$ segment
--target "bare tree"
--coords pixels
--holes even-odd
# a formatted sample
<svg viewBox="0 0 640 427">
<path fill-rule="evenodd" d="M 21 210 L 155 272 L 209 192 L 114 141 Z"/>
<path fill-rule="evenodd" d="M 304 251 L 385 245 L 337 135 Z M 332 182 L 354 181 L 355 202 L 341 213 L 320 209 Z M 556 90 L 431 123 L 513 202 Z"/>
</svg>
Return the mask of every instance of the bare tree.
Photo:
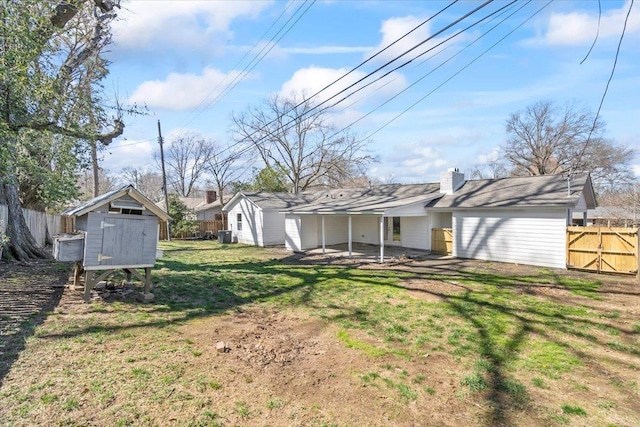
<svg viewBox="0 0 640 427">
<path fill-rule="evenodd" d="M 183 197 L 189 197 L 196 184 L 201 180 L 206 172 L 214 147 L 210 140 L 205 139 L 203 136 L 195 132 L 183 131 L 168 137 L 164 153 L 168 184 L 176 193 Z M 159 151 L 153 154 L 160 168 L 160 157 Z"/>
<path fill-rule="evenodd" d="M 232 115 L 236 141 L 251 143 L 266 166 L 274 170 L 285 170 L 293 192 L 297 193 L 316 185 L 324 185 L 323 179 L 331 178 L 332 183 L 340 181 L 342 177 L 349 177 L 352 169 L 362 167 L 372 161 L 372 157 L 363 152 L 369 141 L 361 141 L 349 132 L 336 135 L 334 128 L 329 122 L 327 115 L 313 111 L 314 104 L 303 96 L 293 95 L 288 99 L 276 95 L 266 100 L 259 107 L 250 107 L 241 113 Z"/>
<path fill-rule="evenodd" d="M 229 184 L 234 181 L 238 180 L 245 170 L 237 167 L 238 162 L 241 158 L 241 154 L 238 150 L 234 150 L 231 145 L 225 148 L 221 148 L 213 141 L 209 141 L 212 148 L 210 156 L 206 165 L 206 171 L 211 175 L 217 190 L 218 198 L 221 204 L 224 204 L 224 194 Z"/>
<path fill-rule="evenodd" d="M 493 158 L 488 160 L 485 164 L 479 164 L 475 165 L 465 173 L 471 179 L 494 179 L 503 178 L 509 176 L 509 171 L 504 163 L 501 159 Z"/>
<path fill-rule="evenodd" d="M 615 181 L 626 180 L 631 176 L 627 166 L 634 150 L 624 147 L 618 146 L 605 138 L 605 124 L 601 119 L 595 120 L 595 116 L 588 108 L 572 103 L 557 108 L 551 101 L 540 101 L 512 114 L 507 121 L 506 129 L 509 140 L 502 146 L 502 152 L 506 161 L 513 167 L 512 173 L 516 175 L 538 175 L 566 173 L 572 171 L 590 171 L 596 183 L 604 182 L 607 177 L 615 177 Z"/>
<path fill-rule="evenodd" d="M 162 184 L 162 176 L 158 173 L 140 168 L 126 167 L 120 171 L 120 180 L 131 184 L 151 200 L 157 201 L 163 198 Z"/>
<path fill-rule="evenodd" d="M 83 170 L 79 176 L 77 181 L 80 193 L 80 198 L 83 200 L 88 200 L 95 197 L 97 187 L 97 195 L 103 194 L 116 189 L 120 183 L 118 177 L 109 171 L 99 167 L 96 172 L 92 167 Z M 96 173 L 97 171 L 98 181 L 96 184 L 95 180 Z"/>
</svg>

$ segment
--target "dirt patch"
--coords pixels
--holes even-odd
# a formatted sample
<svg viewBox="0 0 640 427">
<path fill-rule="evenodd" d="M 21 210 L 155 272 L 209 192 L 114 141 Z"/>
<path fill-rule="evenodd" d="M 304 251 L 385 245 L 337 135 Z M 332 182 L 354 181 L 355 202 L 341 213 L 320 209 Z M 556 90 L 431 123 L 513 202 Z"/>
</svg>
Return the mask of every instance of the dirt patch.
<svg viewBox="0 0 640 427">
<path fill-rule="evenodd" d="M 207 355 L 199 360 L 198 370 L 210 369 L 218 382 L 225 384 L 223 394 L 227 402 L 249 402 L 254 412 L 249 420 L 227 411 L 224 421 L 230 425 L 331 425 L 382 426 L 394 425 L 415 426 L 434 425 L 455 426 L 469 423 L 468 410 L 462 410 L 466 403 L 457 399 L 443 398 L 454 394 L 460 388 L 455 377 L 440 369 L 441 364 L 452 363 L 451 357 L 446 354 L 431 354 L 413 362 L 402 360 L 402 369 L 397 367 L 397 360 L 393 357 L 370 358 L 360 351 L 347 348 L 337 337 L 337 330 L 334 326 L 301 313 L 294 314 L 253 309 L 229 316 L 199 320 L 180 328 L 180 332 L 195 344 L 206 349 Z M 397 403 L 398 390 L 391 388 L 382 381 L 367 382 L 365 377 L 372 372 L 379 372 L 389 383 L 408 372 L 419 376 L 438 392 L 424 401 Z M 214 345 L 222 340 L 228 347 L 228 352 L 217 353 Z M 216 409 L 223 413 L 223 406 Z"/>
</svg>

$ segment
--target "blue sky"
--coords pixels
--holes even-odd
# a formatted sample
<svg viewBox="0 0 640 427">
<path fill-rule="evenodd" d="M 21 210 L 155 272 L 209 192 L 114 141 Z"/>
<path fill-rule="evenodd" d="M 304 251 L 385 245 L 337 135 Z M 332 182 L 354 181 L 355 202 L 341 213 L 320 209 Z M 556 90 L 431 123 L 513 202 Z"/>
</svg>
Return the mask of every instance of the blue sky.
<svg viewBox="0 0 640 427">
<path fill-rule="evenodd" d="M 106 89 L 125 101 L 147 105 L 150 115 L 128 118 L 125 134 L 103 153 L 103 167 L 115 173 L 126 166 L 153 167 L 152 153 L 157 147 L 157 120 L 161 120 L 164 136 L 187 128 L 215 138 L 223 146 L 231 142 L 231 115 L 274 94 L 288 95 L 292 91 L 314 93 L 450 3 L 435 1 L 367 1 L 363 0 L 271 1 L 146 1 L 123 1 L 109 58 L 113 62 Z M 340 129 L 360 119 L 351 129 L 361 135 L 371 135 L 370 152 L 380 158 L 367 173 L 384 181 L 408 183 L 438 181 L 439 173 L 454 166 L 465 172 L 492 157 L 505 139 L 505 122 L 510 114 L 540 100 L 550 100 L 560 104 L 577 100 L 596 111 L 610 74 L 629 1 L 603 1 L 598 40 L 585 62 L 581 64 L 595 37 L 598 23 L 598 1 L 553 1 L 546 8 L 547 1 L 520 2 L 449 41 L 333 108 L 331 118 Z M 615 73 L 601 112 L 611 140 L 640 150 L 640 7 L 636 3 L 628 23 Z M 460 1 L 393 47 L 336 85 L 333 94 L 482 4 L 475 1 Z M 497 0 L 413 52 L 413 57 L 508 3 Z M 270 52 L 223 98 L 218 95 L 266 45 Z M 268 43 L 288 19 L 292 19 L 275 39 L 284 34 L 277 44 Z M 631 161 L 636 175 L 640 176 L 640 153 Z M 402 90 L 402 95 L 382 105 Z"/>
</svg>

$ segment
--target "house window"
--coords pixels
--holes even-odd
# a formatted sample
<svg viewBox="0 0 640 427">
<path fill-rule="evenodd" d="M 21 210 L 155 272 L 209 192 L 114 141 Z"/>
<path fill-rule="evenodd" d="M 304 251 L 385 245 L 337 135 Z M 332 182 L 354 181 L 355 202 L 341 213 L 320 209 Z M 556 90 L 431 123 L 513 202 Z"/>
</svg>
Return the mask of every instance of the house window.
<svg viewBox="0 0 640 427">
<path fill-rule="evenodd" d="M 243 214 L 239 213 L 237 215 L 237 227 L 236 227 L 238 231 L 242 230 L 242 215 Z"/>
<path fill-rule="evenodd" d="M 401 241 L 401 224 L 400 217 L 393 217 L 393 241 Z"/>
</svg>

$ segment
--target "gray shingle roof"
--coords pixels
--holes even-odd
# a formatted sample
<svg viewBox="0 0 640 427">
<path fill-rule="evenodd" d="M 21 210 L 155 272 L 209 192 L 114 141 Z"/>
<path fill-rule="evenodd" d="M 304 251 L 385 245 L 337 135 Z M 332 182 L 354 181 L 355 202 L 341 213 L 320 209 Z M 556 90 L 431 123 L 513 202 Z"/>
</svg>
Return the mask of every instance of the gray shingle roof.
<svg viewBox="0 0 640 427">
<path fill-rule="evenodd" d="M 215 201 L 208 204 L 202 204 L 198 206 L 196 206 L 193 210 L 196 212 L 198 212 L 214 208 L 222 208 L 222 205 L 219 199 Z"/>
<path fill-rule="evenodd" d="M 584 190 L 587 204 L 590 208 L 595 206 L 589 175 L 584 173 L 574 175 L 571 181 L 571 191 L 568 195 L 568 185 L 566 176 L 560 175 L 551 175 L 483 180 L 475 180 L 467 181 L 453 195 L 446 195 L 436 201 L 429 203 L 426 207 L 443 208 L 490 208 L 513 207 L 568 207 L 575 206 Z"/>
<path fill-rule="evenodd" d="M 439 196 L 439 184 L 393 184 L 376 186 L 369 188 L 352 188 L 320 191 L 316 193 L 313 199 L 310 203 L 294 207 L 290 212 L 307 213 L 324 212 L 328 213 L 345 212 L 359 213 L 372 212 L 382 212 L 386 210 L 421 202 L 425 203 L 429 200 Z"/>
<path fill-rule="evenodd" d="M 74 207 L 68 209 L 62 212 L 62 216 L 70 216 L 74 215 L 78 212 L 82 211 L 87 208 L 100 205 L 104 202 L 108 201 L 114 196 L 119 193 L 126 190 L 129 187 L 133 188 L 133 185 L 129 184 L 122 187 L 103 194 L 96 197 L 80 204 Z"/>
<path fill-rule="evenodd" d="M 297 206 L 311 202 L 313 199 L 313 193 L 301 193 L 297 194 L 285 193 L 255 192 L 243 192 L 244 196 L 263 210 L 285 210 Z"/>
</svg>

